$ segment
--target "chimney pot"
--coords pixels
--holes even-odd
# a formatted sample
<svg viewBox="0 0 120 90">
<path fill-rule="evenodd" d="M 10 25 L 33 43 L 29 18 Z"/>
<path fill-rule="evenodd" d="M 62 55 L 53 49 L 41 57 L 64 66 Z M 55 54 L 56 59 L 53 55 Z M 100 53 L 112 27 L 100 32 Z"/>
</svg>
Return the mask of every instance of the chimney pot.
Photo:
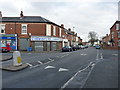
<svg viewBox="0 0 120 90">
<path fill-rule="evenodd" d="M 68 30 L 71 31 L 70 27 Z"/>
<path fill-rule="evenodd" d="M 64 28 L 64 24 L 60 24 L 62 25 L 60 26 Z"/>
<path fill-rule="evenodd" d="M 21 19 L 23 16 L 23 11 L 21 11 L 20 16 Z"/>
</svg>

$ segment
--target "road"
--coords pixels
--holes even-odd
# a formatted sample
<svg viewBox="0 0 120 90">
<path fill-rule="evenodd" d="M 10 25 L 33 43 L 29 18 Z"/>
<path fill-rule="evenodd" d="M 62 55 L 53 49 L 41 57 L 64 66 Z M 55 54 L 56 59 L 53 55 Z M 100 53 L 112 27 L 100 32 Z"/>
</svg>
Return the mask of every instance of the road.
<svg viewBox="0 0 120 90">
<path fill-rule="evenodd" d="M 2 78 L 3 88 L 56 88 L 60 89 L 69 88 L 118 88 L 118 51 L 114 50 L 96 50 L 95 48 L 91 47 L 87 48 L 89 49 L 85 49 L 71 52 L 67 52 L 39 53 L 21 53 L 23 63 L 27 63 L 29 66 L 29 67 L 23 70 L 15 72 L 3 71 L 2 72 L 3 77 Z M 2 63 L 4 65 L 12 64 L 12 61 L 7 61 Z M 11 53 L 8 54 L 11 55 Z"/>
</svg>

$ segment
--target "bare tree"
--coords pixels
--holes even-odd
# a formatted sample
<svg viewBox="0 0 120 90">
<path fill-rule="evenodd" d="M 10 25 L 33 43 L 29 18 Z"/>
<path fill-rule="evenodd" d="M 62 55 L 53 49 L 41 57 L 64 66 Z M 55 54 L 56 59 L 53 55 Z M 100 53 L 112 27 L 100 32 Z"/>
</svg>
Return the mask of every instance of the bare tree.
<svg viewBox="0 0 120 90">
<path fill-rule="evenodd" d="M 89 41 L 89 43 L 90 41 L 93 46 L 94 42 L 98 41 L 98 34 L 96 32 L 92 31 L 90 31 L 88 35 Z"/>
</svg>

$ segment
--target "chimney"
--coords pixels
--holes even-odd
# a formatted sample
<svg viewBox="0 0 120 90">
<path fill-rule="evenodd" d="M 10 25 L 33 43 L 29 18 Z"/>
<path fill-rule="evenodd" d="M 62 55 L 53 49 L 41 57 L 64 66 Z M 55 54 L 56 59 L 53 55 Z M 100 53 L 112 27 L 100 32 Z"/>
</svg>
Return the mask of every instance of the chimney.
<svg viewBox="0 0 120 90">
<path fill-rule="evenodd" d="M 77 37 L 77 32 L 76 35 Z"/>
<path fill-rule="evenodd" d="M 64 28 L 64 24 L 60 24 L 62 25 L 60 26 Z"/>
<path fill-rule="evenodd" d="M 23 11 L 21 11 L 20 15 L 20 19 L 24 18 L 23 17 Z"/>
<path fill-rule="evenodd" d="M 0 10 L 0 18 L 2 18 L 2 12 Z"/>
<path fill-rule="evenodd" d="M 105 35 L 108 36 L 108 34 Z"/>
<path fill-rule="evenodd" d="M 71 31 L 70 27 L 68 30 Z"/>
</svg>

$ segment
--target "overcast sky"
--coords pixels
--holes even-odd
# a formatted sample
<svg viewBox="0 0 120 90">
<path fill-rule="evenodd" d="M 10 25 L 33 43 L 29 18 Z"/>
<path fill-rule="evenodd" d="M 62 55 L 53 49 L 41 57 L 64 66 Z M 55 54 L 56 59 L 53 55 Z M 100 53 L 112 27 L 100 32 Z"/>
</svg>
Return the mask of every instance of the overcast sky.
<svg viewBox="0 0 120 90">
<path fill-rule="evenodd" d="M 120 0 L 0 0 L 0 10 L 2 11 L 2 15 L 6 17 L 9 16 L 14 16 L 18 17 L 20 13 L 21 10 L 23 10 L 25 16 L 41 16 L 59 25 L 64 24 L 64 25 L 66 29 L 71 28 L 73 31 L 73 27 L 74 27 L 74 31 L 78 33 L 78 37 L 79 36 L 85 41 L 86 41 L 88 37 L 88 33 L 91 31 L 96 31 L 94 32 L 98 33 L 99 37 L 101 37 L 109 33 L 109 28 L 113 25 L 116 20 L 118 20 L 118 1 L 120 1 Z"/>
</svg>

